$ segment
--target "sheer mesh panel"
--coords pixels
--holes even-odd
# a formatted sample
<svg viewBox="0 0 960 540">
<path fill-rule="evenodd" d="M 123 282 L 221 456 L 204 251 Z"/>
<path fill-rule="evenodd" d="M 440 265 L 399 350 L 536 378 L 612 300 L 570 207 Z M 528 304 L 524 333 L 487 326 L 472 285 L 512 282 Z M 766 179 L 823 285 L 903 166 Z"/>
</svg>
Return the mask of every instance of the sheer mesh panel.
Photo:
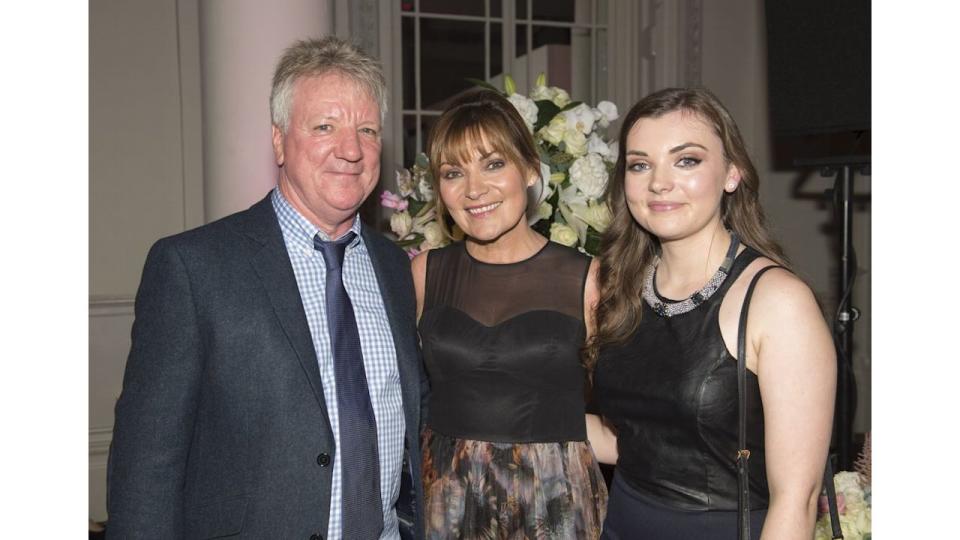
<svg viewBox="0 0 960 540">
<path fill-rule="evenodd" d="M 485 326 L 494 326 L 522 314 L 541 310 L 556 311 L 579 320 L 583 320 L 583 291 L 587 265 L 569 265 L 570 254 L 567 249 L 549 241 L 542 250 L 524 261 L 508 264 L 488 264 L 473 259 L 467 252 L 464 244 L 457 244 L 440 251 L 431 252 L 428 259 L 424 311 L 435 305 L 447 305 L 461 311 Z M 578 290 L 581 294 L 569 294 Z"/>
</svg>

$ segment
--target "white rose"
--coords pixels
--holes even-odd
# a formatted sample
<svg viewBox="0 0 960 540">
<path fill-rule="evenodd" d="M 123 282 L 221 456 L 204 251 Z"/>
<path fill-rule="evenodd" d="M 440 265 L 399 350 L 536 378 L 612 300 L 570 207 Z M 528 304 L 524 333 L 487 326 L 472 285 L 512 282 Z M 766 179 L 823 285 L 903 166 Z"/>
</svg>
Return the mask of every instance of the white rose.
<svg viewBox="0 0 960 540">
<path fill-rule="evenodd" d="M 574 157 L 578 157 L 586 155 L 588 150 L 586 136 L 579 131 L 569 129 L 564 133 L 563 140 L 565 147 L 565 151 Z"/>
<path fill-rule="evenodd" d="M 544 100 L 553 101 L 553 93 L 548 87 L 544 86 L 535 86 L 533 90 L 530 93 L 530 98 L 536 101 Z"/>
<path fill-rule="evenodd" d="M 872 512 L 870 508 L 865 508 L 864 511 L 856 515 L 856 524 L 858 529 L 863 533 L 872 533 Z"/>
<path fill-rule="evenodd" d="M 598 121 L 601 127 L 606 128 L 612 122 L 619 118 L 618 110 L 615 104 L 609 101 L 600 101 L 594 111 L 598 116 Z"/>
<path fill-rule="evenodd" d="M 596 133 L 592 133 L 587 142 L 587 151 L 591 153 L 595 153 L 600 155 L 606 159 L 610 153 L 610 148 L 608 144 L 602 140 L 602 138 Z"/>
<path fill-rule="evenodd" d="M 845 514 L 840 514 L 839 519 L 842 533 L 844 538 L 848 540 L 863 540 L 864 536 L 862 531 L 858 528 L 857 519 L 853 516 L 849 516 Z"/>
<path fill-rule="evenodd" d="M 597 118 L 592 109 L 586 105 L 582 103 L 571 109 L 567 110 L 562 113 L 566 118 L 568 129 L 574 129 L 585 135 L 593 130 L 594 124 Z"/>
<path fill-rule="evenodd" d="M 514 93 L 507 98 L 514 106 L 520 114 L 524 121 L 527 125 L 528 129 L 532 132 L 537 120 L 538 108 L 534 101 L 522 95 Z"/>
<path fill-rule="evenodd" d="M 614 141 L 608 144 L 609 154 L 610 155 L 604 156 L 605 160 L 612 163 L 616 162 L 618 158 L 619 148 L 619 141 Z"/>
<path fill-rule="evenodd" d="M 552 93 L 552 100 L 557 107 L 563 108 L 571 102 L 571 99 L 568 93 L 564 89 L 557 87 L 551 87 Z"/>
<path fill-rule="evenodd" d="M 569 171 L 571 183 L 581 192 L 589 198 L 594 199 L 601 197 L 603 195 L 608 179 L 608 175 L 606 167 L 601 158 L 598 154 L 591 153 L 574 161 Z"/>
<path fill-rule="evenodd" d="M 602 203 L 595 203 L 593 204 L 571 204 L 570 209 L 574 216 L 581 220 L 599 232 L 604 232 L 611 220 L 612 216 L 607 205 Z"/>
<path fill-rule="evenodd" d="M 390 218 L 390 225 L 391 229 L 398 238 L 402 240 L 411 232 L 413 224 L 413 219 L 407 211 L 401 211 L 393 214 Z"/>
<path fill-rule="evenodd" d="M 536 218 L 534 222 L 544 219 L 549 219 L 553 213 L 553 208 L 551 204 L 547 201 L 543 201 L 538 207 L 535 217 Z"/>
<path fill-rule="evenodd" d="M 567 225 L 559 223 L 552 223 L 550 229 L 550 240 L 557 243 L 567 246 L 573 246 L 577 245 L 578 241 L 577 233 Z"/>
<path fill-rule="evenodd" d="M 433 221 L 424 225 L 423 234 L 425 239 L 424 243 L 428 245 L 429 248 L 435 248 L 444 245 L 446 238 L 438 222 Z"/>
<path fill-rule="evenodd" d="M 860 491 L 862 492 L 862 487 L 859 475 L 859 473 L 850 471 L 841 471 L 835 475 L 834 480 L 835 488 L 837 492 Z"/>
<path fill-rule="evenodd" d="M 566 125 L 566 119 L 564 115 L 557 115 L 550 121 L 548 125 L 542 128 L 539 132 L 543 139 L 555 145 L 559 145 L 562 140 L 563 140 L 564 134 L 567 130 Z"/>
</svg>

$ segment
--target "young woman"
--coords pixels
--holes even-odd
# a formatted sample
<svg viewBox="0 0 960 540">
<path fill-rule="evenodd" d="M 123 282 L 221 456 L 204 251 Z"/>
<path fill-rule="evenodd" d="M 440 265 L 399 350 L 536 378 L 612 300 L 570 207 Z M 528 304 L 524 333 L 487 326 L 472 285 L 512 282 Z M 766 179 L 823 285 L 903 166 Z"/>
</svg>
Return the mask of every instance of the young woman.
<svg viewBox="0 0 960 540">
<path fill-rule="evenodd" d="M 588 417 L 589 437 L 602 461 L 617 463 L 603 536 L 609 538 L 731 538 L 736 534 L 738 499 L 736 464 L 738 441 L 737 345 L 739 316 L 749 282 L 762 269 L 775 265 L 758 280 L 749 308 L 746 341 L 747 446 L 749 459 L 752 536 L 773 539 L 812 538 L 817 501 L 830 438 L 835 388 L 835 355 L 831 337 L 810 289 L 789 271 L 783 253 L 766 228 L 758 197 L 758 178 L 733 119 L 719 101 L 705 89 L 665 89 L 642 99 L 626 116 L 620 134 L 621 153 L 607 193 L 614 220 L 604 236 L 598 280 L 597 330 L 587 365 L 594 363 L 593 408 L 603 417 Z"/>
<path fill-rule="evenodd" d="M 432 129 L 429 155 L 441 216 L 449 215 L 465 234 L 464 241 L 418 255 L 412 262 L 418 302 L 420 335 L 431 388 L 423 447 L 427 538 L 598 538 L 608 497 L 604 480 L 586 438 L 584 392 L 585 372 L 578 354 L 588 333 L 584 307 L 591 304 L 590 259 L 571 249 L 549 241 L 530 228 L 525 214 L 529 188 L 539 182 L 539 161 L 532 135 L 511 103 L 494 91 L 474 90 L 454 100 Z"/>
</svg>

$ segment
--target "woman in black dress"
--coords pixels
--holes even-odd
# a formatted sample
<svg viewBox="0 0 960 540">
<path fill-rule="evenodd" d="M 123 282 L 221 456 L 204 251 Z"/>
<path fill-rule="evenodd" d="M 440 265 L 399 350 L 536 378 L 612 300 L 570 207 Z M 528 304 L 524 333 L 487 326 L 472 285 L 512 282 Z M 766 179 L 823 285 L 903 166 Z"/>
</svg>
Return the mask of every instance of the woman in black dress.
<svg viewBox="0 0 960 540">
<path fill-rule="evenodd" d="M 599 536 L 607 499 L 606 485 L 586 437 L 584 392 L 586 379 L 579 353 L 587 334 L 586 308 L 596 292 L 590 259 L 573 249 L 548 241 L 529 226 L 525 213 L 528 203 L 527 189 L 541 181 L 538 155 L 529 129 L 511 103 L 495 91 L 474 90 L 455 99 L 431 130 L 430 159 L 441 219 L 448 214 L 465 233 L 465 240 L 418 255 L 412 262 L 418 302 L 420 336 L 431 389 L 423 441 L 426 538 L 555 539 L 595 539 Z"/>
<path fill-rule="evenodd" d="M 642 99 L 625 117 L 620 136 L 620 156 L 607 192 L 614 220 L 605 235 L 600 259 L 597 331 L 587 359 L 593 367 L 593 410 L 602 416 L 588 416 L 589 437 L 601 461 L 617 463 L 604 530 L 604 538 L 734 538 L 736 533 L 738 500 L 736 462 L 738 447 L 737 334 L 740 311 L 749 282 L 763 268 L 777 265 L 758 280 L 750 305 L 746 336 L 747 443 L 750 475 L 751 531 L 754 538 L 809 539 L 813 536 L 817 501 L 830 438 L 835 388 L 835 355 L 831 337 L 810 288 L 788 270 L 784 254 L 768 232 L 758 197 L 758 178 L 733 119 L 719 101 L 705 89 L 665 89 Z"/>
</svg>

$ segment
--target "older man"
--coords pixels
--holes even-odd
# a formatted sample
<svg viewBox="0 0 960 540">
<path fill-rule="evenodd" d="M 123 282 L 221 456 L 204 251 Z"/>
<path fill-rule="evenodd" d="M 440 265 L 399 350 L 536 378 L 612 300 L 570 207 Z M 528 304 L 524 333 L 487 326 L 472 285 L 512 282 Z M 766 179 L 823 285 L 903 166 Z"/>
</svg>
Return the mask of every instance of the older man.
<svg viewBox="0 0 960 540">
<path fill-rule="evenodd" d="M 406 256 L 389 241 L 359 221 L 357 210 L 378 183 L 382 120 L 386 109 L 385 80 L 375 60 L 336 38 L 299 42 L 286 51 L 276 70 L 271 97 L 274 151 L 280 172 L 277 188 L 248 210 L 155 243 L 148 256 L 137 298 L 132 347 L 119 400 L 108 470 L 108 536 L 119 538 L 201 538 L 224 537 L 370 540 L 422 537 L 419 443 L 420 405 L 426 386 L 417 348 L 413 289 Z"/>
</svg>

